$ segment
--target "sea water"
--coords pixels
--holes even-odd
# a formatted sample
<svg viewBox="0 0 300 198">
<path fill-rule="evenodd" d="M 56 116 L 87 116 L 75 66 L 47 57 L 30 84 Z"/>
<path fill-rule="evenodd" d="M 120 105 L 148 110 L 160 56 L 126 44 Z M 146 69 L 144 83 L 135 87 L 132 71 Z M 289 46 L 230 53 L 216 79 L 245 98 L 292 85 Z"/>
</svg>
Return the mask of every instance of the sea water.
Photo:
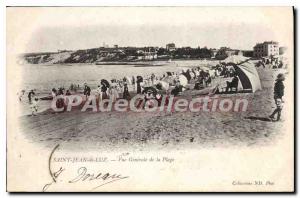
<svg viewBox="0 0 300 198">
<path fill-rule="evenodd" d="M 200 60 L 195 60 L 191 61 L 174 61 L 171 63 L 166 64 L 162 66 L 150 66 L 138 67 L 134 65 L 106 65 L 84 64 L 54 64 L 50 65 L 42 64 L 31 64 L 19 65 L 21 73 L 22 83 L 19 88 L 20 92 L 22 89 L 26 91 L 23 97 L 23 101 L 19 103 L 21 110 L 21 115 L 26 115 L 31 114 L 27 98 L 28 92 L 33 88 L 38 97 L 50 96 L 52 88 L 64 87 L 65 89 L 69 88 L 71 84 L 79 85 L 81 89 L 86 82 L 90 86 L 92 90 L 97 88 L 100 83 L 101 79 L 105 79 L 109 81 L 112 79 L 122 79 L 127 76 L 131 78 L 133 76 L 149 76 L 153 73 L 157 76 L 161 76 L 167 72 L 179 72 L 183 69 L 200 66 L 208 66 Z M 50 108 L 50 101 L 45 101 L 39 100 L 39 112 L 43 111 Z"/>
</svg>

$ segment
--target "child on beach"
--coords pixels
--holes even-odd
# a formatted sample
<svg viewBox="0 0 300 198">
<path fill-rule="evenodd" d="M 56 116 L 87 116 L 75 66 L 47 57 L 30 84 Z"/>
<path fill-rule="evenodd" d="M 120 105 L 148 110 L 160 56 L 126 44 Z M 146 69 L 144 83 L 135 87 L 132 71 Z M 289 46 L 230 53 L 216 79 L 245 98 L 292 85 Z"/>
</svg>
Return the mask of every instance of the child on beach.
<svg viewBox="0 0 300 198">
<path fill-rule="evenodd" d="M 32 116 L 36 116 L 36 114 L 38 110 L 38 99 L 36 96 L 32 102 L 31 102 L 30 106 L 32 114 Z"/>
<path fill-rule="evenodd" d="M 32 99 L 35 95 L 35 93 L 32 89 L 28 94 L 28 100 L 30 105 L 32 103 Z"/>
<path fill-rule="evenodd" d="M 269 117 L 270 119 L 274 120 L 274 117 L 277 113 L 277 117 L 276 121 L 279 121 L 281 116 L 281 112 L 283 107 L 283 101 L 282 97 L 284 96 L 284 86 L 283 82 L 285 79 L 285 78 L 284 74 L 280 73 L 282 74 L 278 74 L 274 87 L 274 101 L 275 99 L 276 108 L 273 112 Z"/>
</svg>

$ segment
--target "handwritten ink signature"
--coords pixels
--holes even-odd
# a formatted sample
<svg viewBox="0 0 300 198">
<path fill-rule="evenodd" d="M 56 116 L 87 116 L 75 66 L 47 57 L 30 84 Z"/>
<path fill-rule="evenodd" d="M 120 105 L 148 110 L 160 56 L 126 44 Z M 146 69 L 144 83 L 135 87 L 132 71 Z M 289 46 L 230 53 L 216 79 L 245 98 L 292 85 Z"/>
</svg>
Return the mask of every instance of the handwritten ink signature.
<svg viewBox="0 0 300 198">
<path fill-rule="evenodd" d="M 123 179 L 130 178 L 127 176 L 123 176 L 119 174 L 102 173 L 100 172 L 96 174 L 92 173 L 87 173 L 87 168 L 85 167 L 80 167 L 77 171 L 78 175 L 73 179 L 68 182 L 71 183 L 75 183 L 81 181 L 87 181 L 100 180 L 105 182 L 93 188 L 92 190 L 94 190 L 104 185 L 118 181 Z"/>
<path fill-rule="evenodd" d="M 51 163 L 52 157 L 55 151 L 58 149 L 59 145 L 60 144 L 56 145 L 52 151 L 48 160 L 48 167 L 51 178 L 52 176 L 52 180 L 51 182 L 46 184 L 45 186 L 44 184 L 43 191 L 44 193 L 52 184 L 57 182 L 57 179 L 62 172 L 66 170 L 65 169 L 61 167 L 60 167 L 58 171 L 52 172 L 51 167 Z"/>
<path fill-rule="evenodd" d="M 79 168 L 78 167 L 76 176 L 69 180 L 67 180 L 69 184 L 83 182 L 99 181 L 100 183 L 96 186 L 90 190 L 94 190 L 100 187 L 120 180 L 129 178 L 129 176 L 123 176 L 120 174 L 112 174 L 108 172 L 104 173 L 100 172 L 100 171 L 96 173 L 89 173 L 87 168 L 83 166 Z M 57 145 L 52 151 L 49 158 L 48 165 L 49 172 L 52 179 L 52 181 L 48 183 L 43 186 L 43 192 L 47 191 L 48 190 L 50 186 L 59 182 L 62 182 L 62 173 L 66 171 L 66 169 L 62 167 L 55 171 L 52 171 L 51 167 L 51 163 L 52 157 L 55 151 L 58 149 L 59 145 Z"/>
</svg>

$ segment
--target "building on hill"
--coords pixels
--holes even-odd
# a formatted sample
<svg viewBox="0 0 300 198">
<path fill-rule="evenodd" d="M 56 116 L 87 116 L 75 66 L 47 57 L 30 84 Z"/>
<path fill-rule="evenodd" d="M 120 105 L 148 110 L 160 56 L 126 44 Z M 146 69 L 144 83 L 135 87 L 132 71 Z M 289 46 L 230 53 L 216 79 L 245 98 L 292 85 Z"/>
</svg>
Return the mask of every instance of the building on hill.
<svg viewBox="0 0 300 198">
<path fill-rule="evenodd" d="M 215 56 L 216 59 L 221 60 L 222 60 L 230 56 L 235 55 L 243 55 L 242 51 L 241 50 L 233 49 L 226 47 L 221 47 L 217 52 Z"/>
<path fill-rule="evenodd" d="M 214 58 L 216 57 L 218 50 L 214 48 L 209 50 L 211 51 L 211 57 Z"/>
<path fill-rule="evenodd" d="M 175 51 L 176 49 L 176 47 L 174 43 L 170 43 L 166 45 L 166 50 L 169 51 Z"/>
<path fill-rule="evenodd" d="M 138 57 L 137 55 L 138 60 L 153 60 L 157 59 L 158 55 L 157 57 L 157 52 L 155 48 L 149 47 L 150 48 L 146 48 L 137 50 Z"/>
<path fill-rule="evenodd" d="M 274 56 L 278 56 L 279 54 L 279 46 L 278 42 L 272 41 L 266 41 L 262 43 L 257 43 L 253 48 L 253 56 L 257 58 L 266 57 Z"/>
</svg>

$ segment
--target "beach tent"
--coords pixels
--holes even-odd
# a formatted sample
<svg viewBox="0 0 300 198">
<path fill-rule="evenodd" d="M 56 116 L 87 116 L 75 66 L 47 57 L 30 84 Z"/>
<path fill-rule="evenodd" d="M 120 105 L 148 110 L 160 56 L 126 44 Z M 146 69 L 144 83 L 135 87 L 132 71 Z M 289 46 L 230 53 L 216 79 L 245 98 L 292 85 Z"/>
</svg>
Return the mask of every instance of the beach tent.
<svg viewBox="0 0 300 198">
<path fill-rule="evenodd" d="M 132 81 L 130 77 L 126 76 L 125 78 L 126 80 L 127 85 L 128 84 L 132 84 Z"/>
<path fill-rule="evenodd" d="M 175 78 L 172 76 L 166 76 L 168 77 L 164 77 L 161 81 L 163 81 L 169 84 L 173 85 L 174 83 Z"/>
<path fill-rule="evenodd" d="M 182 75 L 179 75 L 178 79 L 180 83 L 180 85 L 185 86 L 188 84 L 188 81 L 185 75 L 181 74 Z"/>
<path fill-rule="evenodd" d="M 169 89 L 169 83 L 164 81 L 160 81 L 155 85 L 160 88 L 158 88 L 158 89 L 166 91 Z"/>
<path fill-rule="evenodd" d="M 238 76 L 243 89 L 243 92 L 254 92 L 262 89 L 261 86 L 261 82 L 258 73 L 254 64 L 248 61 L 249 59 L 246 57 L 238 55 L 232 55 L 234 56 L 230 56 L 223 61 L 233 66 Z"/>
<path fill-rule="evenodd" d="M 262 89 L 261 84 L 261 82 L 257 71 L 254 64 L 249 62 L 245 62 L 240 64 L 234 65 L 234 68 L 239 78 L 241 84 L 243 88 L 243 92 L 253 92 L 253 93 L 258 90 L 260 90 Z"/>
<path fill-rule="evenodd" d="M 168 76 L 172 76 L 172 72 L 166 72 Z"/>
<path fill-rule="evenodd" d="M 102 79 L 101 81 L 101 85 L 103 83 L 105 86 L 109 88 L 110 87 L 110 83 L 105 79 Z"/>
<path fill-rule="evenodd" d="M 136 80 L 137 78 L 137 83 L 139 83 L 143 82 L 143 77 L 141 76 L 137 76 Z"/>
</svg>

